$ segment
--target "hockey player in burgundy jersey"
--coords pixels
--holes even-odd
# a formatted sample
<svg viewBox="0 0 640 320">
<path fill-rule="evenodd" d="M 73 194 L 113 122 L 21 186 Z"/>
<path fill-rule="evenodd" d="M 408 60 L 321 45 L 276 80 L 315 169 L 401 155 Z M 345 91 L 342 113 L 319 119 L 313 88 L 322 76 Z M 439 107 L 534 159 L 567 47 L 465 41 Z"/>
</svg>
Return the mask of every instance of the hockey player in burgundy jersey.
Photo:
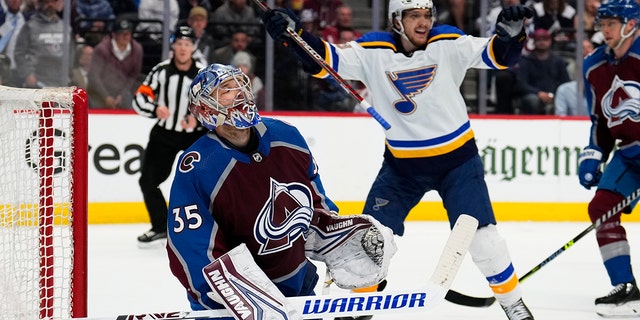
<svg viewBox="0 0 640 320">
<path fill-rule="evenodd" d="M 589 217 L 595 222 L 640 187 L 640 112 L 640 44 L 638 27 L 640 22 L 640 7 L 635 0 L 606 0 L 598 9 L 596 22 L 604 36 L 606 45 L 600 46 L 590 55 L 586 57 L 583 66 L 587 103 L 592 123 L 588 146 L 581 152 L 579 162 L 579 181 L 585 188 L 598 187 L 588 207 Z M 632 270 L 630 258 L 630 249 L 625 230 L 621 223 L 621 214 L 616 214 L 596 229 L 596 237 L 604 264 L 614 289 L 607 295 L 595 300 L 597 314 L 605 316 L 637 316 L 640 311 L 640 295 Z M 629 212 L 636 205 L 635 200 L 624 212 Z M 600 166 L 610 159 L 603 173 Z"/>
<path fill-rule="evenodd" d="M 294 126 L 279 120 L 260 117 L 255 106 L 248 77 L 235 67 L 213 64 L 200 71 L 191 85 L 189 93 L 190 110 L 209 131 L 179 157 L 170 194 L 167 249 L 172 272 L 187 290 L 191 307 L 196 310 L 229 307 L 225 294 L 215 294 L 219 288 L 220 270 L 227 270 L 234 279 L 254 279 L 242 288 L 274 283 L 275 287 L 262 288 L 263 292 L 251 293 L 267 297 L 275 295 L 294 296 L 312 295 L 318 279 L 315 266 L 306 257 L 325 262 L 338 286 L 351 288 L 379 283 L 384 277 L 395 248 L 392 231 L 368 216 L 338 216 L 330 212 L 339 209 L 326 195 L 314 159 L 304 138 Z M 243 262 L 233 268 L 227 268 L 228 261 Z M 258 266 L 246 271 L 247 261 Z M 353 248 L 364 251 L 367 255 L 357 254 Z M 238 294 L 247 293 L 239 289 Z M 375 242 L 368 243 L 365 238 Z"/>
<path fill-rule="evenodd" d="M 322 68 L 298 45 L 289 38 L 291 31 L 295 32 L 325 60 L 328 65 L 346 80 L 358 80 L 363 82 L 372 94 L 372 103 L 378 114 L 390 124 L 391 128 L 385 131 L 385 151 L 382 166 L 368 194 L 363 213 L 371 215 L 400 235 L 404 233 L 404 222 L 411 209 L 417 205 L 427 191 L 436 191 L 443 200 L 451 227 L 460 214 L 465 213 L 479 219 L 479 227 L 469 252 L 510 320 L 532 320 L 533 316 L 522 300 L 521 288 L 504 239 L 499 234 L 484 176 L 483 164 L 478 152 L 466 105 L 459 89 L 468 69 L 506 69 L 519 61 L 525 39 L 524 20 L 533 16 L 533 9 L 520 5 L 504 7 L 496 22 L 496 35 L 489 37 L 473 37 L 452 26 L 436 23 L 437 14 L 432 0 L 389 0 L 388 21 L 392 29 L 386 32 L 372 32 L 345 44 L 331 44 L 302 29 L 299 20 L 291 10 L 281 9 L 268 10 L 261 16 L 267 30 L 276 43 L 285 43 L 296 52 L 308 72 L 319 78 L 329 77 L 330 72 Z"/>
</svg>

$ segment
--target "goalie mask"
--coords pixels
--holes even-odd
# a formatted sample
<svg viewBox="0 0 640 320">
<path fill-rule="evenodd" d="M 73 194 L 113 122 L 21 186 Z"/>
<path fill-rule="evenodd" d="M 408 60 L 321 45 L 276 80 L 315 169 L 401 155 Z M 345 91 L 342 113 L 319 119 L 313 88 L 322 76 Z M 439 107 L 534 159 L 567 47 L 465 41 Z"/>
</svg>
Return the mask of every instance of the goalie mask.
<svg viewBox="0 0 640 320">
<path fill-rule="evenodd" d="M 238 68 L 231 66 L 219 64 L 213 64 L 200 70 L 194 79 L 189 90 L 189 110 L 207 129 L 212 130 L 219 126 L 226 124 L 242 130 L 251 127 L 261 122 L 255 103 L 249 78 Z"/>
</svg>

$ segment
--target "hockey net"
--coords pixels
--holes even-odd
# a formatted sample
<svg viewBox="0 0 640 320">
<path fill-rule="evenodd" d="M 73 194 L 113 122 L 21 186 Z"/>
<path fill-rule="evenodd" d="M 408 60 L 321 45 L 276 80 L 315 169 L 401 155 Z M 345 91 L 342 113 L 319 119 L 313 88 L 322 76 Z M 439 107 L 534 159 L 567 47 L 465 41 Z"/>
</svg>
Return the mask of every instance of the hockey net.
<svg viewBox="0 0 640 320">
<path fill-rule="evenodd" d="M 70 318 L 86 316 L 87 285 L 86 280 L 87 258 L 86 239 L 88 126 L 87 97 L 85 90 L 73 88 L 22 89 L 0 86 L 0 319 L 25 320 Z"/>
</svg>

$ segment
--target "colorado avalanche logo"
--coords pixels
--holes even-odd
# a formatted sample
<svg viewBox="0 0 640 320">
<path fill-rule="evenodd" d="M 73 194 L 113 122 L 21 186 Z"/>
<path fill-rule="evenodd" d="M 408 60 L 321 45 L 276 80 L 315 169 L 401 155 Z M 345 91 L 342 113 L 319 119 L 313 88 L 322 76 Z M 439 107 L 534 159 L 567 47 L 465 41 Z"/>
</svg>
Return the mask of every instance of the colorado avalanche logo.
<svg viewBox="0 0 640 320">
<path fill-rule="evenodd" d="M 254 225 L 254 235 L 257 242 L 261 244 L 258 254 L 263 255 L 281 251 L 290 248 L 295 240 L 302 236 L 306 241 L 306 232 L 308 231 L 313 212 L 312 201 L 312 194 L 308 187 L 299 183 L 280 183 L 271 178 L 270 197 L 261 210 Z"/>
<path fill-rule="evenodd" d="M 401 95 L 401 99 L 394 102 L 394 106 L 399 112 L 407 114 L 414 112 L 416 105 L 414 101 L 411 98 L 425 90 L 433 80 L 437 67 L 438 66 L 433 65 L 422 68 L 398 72 L 387 72 L 387 76 L 393 84 L 396 90 Z"/>
<path fill-rule="evenodd" d="M 640 83 L 633 81 L 623 81 L 617 75 L 613 80 L 610 91 L 606 92 L 601 101 L 602 111 L 607 120 L 607 124 L 609 128 L 616 126 L 628 119 L 634 122 L 640 122 Z"/>
<path fill-rule="evenodd" d="M 190 171 L 195 168 L 195 165 L 193 165 L 201 160 L 201 156 L 199 152 L 195 151 L 191 151 L 182 156 L 182 160 L 179 165 L 179 171 L 183 173 L 186 173 Z"/>
</svg>

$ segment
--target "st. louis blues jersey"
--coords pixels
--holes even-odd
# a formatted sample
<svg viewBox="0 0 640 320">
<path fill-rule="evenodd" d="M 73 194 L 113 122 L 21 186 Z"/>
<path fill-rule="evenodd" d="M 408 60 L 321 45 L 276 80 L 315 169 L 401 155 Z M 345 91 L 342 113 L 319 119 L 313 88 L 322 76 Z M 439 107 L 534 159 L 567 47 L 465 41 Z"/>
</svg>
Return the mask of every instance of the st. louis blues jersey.
<svg viewBox="0 0 640 320">
<path fill-rule="evenodd" d="M 317 279 L 314 266 L 306 259 L 304 245 L 314 207 L 337 211 L 335 204 L 326 197 L 313 157 L 304 139 L 296 128 L 279 120 L 263 118 L 261 123 L 250 129 L 259 137 L 258 148 L 248 153 L 244 153 L 232 148 L 214 133 L 209 133 L 201 138 L 180 156 L 170 194 L 167 248 L 171 271 L 186 289 L 193 309 L 220 308 L 205 294 L 211 290 L 202 273 L 202 268 L 231 249 L 242 243 L 246 244 L 257 264 L 286 296 L 306 295 L 312 293 L 315 282 L 310 284 L 307 277 L 311 274 Z"/>
<path fill-rule="evenodd" d="M 363 81 L 372 97 L 371 103 L 379 114 L 391 125 L 391 129 L 385 131 L 387 151 L 385 157 L 390 161 L 406 163 L 397 167 L 408 167 L 420 170 L 438 171 L 456 166 L 478 153 L 467 111 L 467 107 L 459 89 L 469 68 L 507 69 L 506 61 L 515 61 L 519 59 L 522 46 L 516 45 L 514 50 L 505 50 L 506 46 L 495 37 L 483 38 L 468 36 L 458 29 L 447 25 L 439 25 L 430 30 L 427 48 L 407 54 L 400 51 L 397 35 L 387 32 L 373 32 L 346 44 L 336 45 L 325 42 L 324 59 L 343 79 Z M 323 70 L 313 76 L 323 78 L 331 76 Z"/>
<path fill-rule="evenodd" d="M 619 60 L 614 59 L 612 51 L 605 45 L 599 47 L 585 59 L 583 67 L 585 78 L 585 89 L 588 109 L 591 117 L 592 125 L 589 144 L 597 146 L 603 150 L 605 155 L 609 155 L 615 144 L 616 140 L 620 141 L 618 146 L 622 155 L 628 158 L 640 158 L 640 39 L 636 38 L 627 54 Z"/>
</svg>

